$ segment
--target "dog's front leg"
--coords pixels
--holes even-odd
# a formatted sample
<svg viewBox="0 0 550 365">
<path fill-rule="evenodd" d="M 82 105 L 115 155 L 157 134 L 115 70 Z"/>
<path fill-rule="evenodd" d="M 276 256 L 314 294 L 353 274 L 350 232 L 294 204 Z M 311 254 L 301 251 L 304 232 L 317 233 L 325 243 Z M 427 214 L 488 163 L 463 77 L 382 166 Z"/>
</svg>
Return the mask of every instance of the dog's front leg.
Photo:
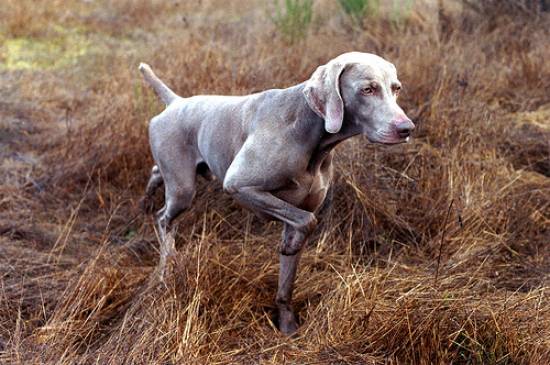
<svg viewBox="0 0 550 365">
<path fill-rule="evenodd" d="M 286 255 L 280 252 L 279 259 L 280 263 L 278 285 L 276 299 L 276 303 L 278 310 L 279 329 L 286 335 L 291 335 L 296 332 L 298 325 L 297 319 L 291 303 L 297 269 L 301 254 L 301 250 L 296 253 L 291 255 Z M 283 245 L 289 240 L 293 240 L 293 228 L 290 226 L 285 224 L 282 240 L 283 240 Z"/>
<path fill-rule="evenodd" d="M 289 335 L 294 333 L 298 327 L 297 321 L 291 305 L 292 292 L 301 250 L 307 238 L 316 226 L 317 221 L 313 213 L 298 208 L 276 197 L 268 192 L 262 191 L 255 187 L 236 187 L 224 183 L 226 189 L 237 201 L 251 209 L 271 216 L 284 222 L 285 226 L 280 253 L 280 271 L 276 301 L 279 317 L 279 328 L 284 334 Z"/>
<path fill-rule="evenodd" d="M 268 215 L 292 227 L 289 231 L 287 239 L 283 240 L 280 250 L 281 254 L 289 256 L 297 254 L 301 249 L 306 240 L 313 231 L 317 224 L 317 219 L 313 213 L 296 207 L 276 197 L 269 192 L 263 191 L 259 188 L 251 186 L 237 187 L 224 183 L 224 187 L 225 191 L 231 194 L 238 202 L 252 210 Z"/>
</svg>

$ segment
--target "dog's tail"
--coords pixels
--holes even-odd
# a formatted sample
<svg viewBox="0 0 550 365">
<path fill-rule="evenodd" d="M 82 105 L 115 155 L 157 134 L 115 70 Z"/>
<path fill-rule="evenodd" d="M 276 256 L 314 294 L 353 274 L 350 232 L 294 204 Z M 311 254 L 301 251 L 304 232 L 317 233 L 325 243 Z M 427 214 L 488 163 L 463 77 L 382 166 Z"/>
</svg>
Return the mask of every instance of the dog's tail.
<svg viewBox="0 0 550 365">
<path fill-rule="evenodd" d="M 139 69 L 142 74 L 144 78 L 153 88 L 157 94 L 166 105 L 171 104 L 175 99 L 179 98 L 176 94 L 157 77 L 152 70 L 150 66 L 144 63 L 140 63 Z"/>
</svg>

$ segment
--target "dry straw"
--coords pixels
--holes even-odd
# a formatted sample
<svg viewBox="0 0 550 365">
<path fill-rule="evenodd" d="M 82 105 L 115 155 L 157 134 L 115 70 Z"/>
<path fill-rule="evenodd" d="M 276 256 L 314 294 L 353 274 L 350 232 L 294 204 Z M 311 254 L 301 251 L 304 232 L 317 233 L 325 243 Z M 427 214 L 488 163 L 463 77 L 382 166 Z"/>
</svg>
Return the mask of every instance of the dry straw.
<svg viewBox="0 0 550 365">
<path fill-rule="evenodd" d="M 264 2 L 190 1 L 55 1 L 55 13 L 49 3 L 10 0 L 0 11 L 4 44 L 23 37 L 42 43 L 70 41 L 71 29 L 88 38 L 89 46 L 76 61 L 61 68 L 1 69 L 0 131 L 2 170 L 0 181 L 0 362 L 19 364 L 49 363 L 154 364 L 390 364 L 550 364 L 550 231 L 549 128 L 550 51 L 548 14 L 494 7 L 462 8 L 458 2 L 444 1 L 439 13 L 432 2 L 419 2 L 406 14 L 388 20 L 383 9 L 362 28 L 351 25 L 336 3 L 316 2 L 310 31 L 299 41 L 289 45 L 267 18 Z M 400 103 L 419 126 L 412 144 L 390 147 L 373 146 L 360 136 L 338 147 L 333 206 L 323 214 L 322 224 L 304 253 L 294 297 L 302 326 L 296 339 L 280 336 L 272 321 L 280 225 L 258 221 L 222 194 L 219 184 L 200 181 L 193 208 L 180 217 L 177 243 L 179 254 L 174 276 L 163 286 L 151 279 L 158 257 L 158 242 L 152 218 L 139 213 L 138 204 L 151 164 L 146 132 L 147 120 L 162 107 L 140 80 L 136 65 L 146 60 L 177 92 L 185 96 L 200 93 L 240 94 L 302 82 L 321 63 L 348 49 L 375 52 L 395 62 L 404 88 Z"/>
</svg>

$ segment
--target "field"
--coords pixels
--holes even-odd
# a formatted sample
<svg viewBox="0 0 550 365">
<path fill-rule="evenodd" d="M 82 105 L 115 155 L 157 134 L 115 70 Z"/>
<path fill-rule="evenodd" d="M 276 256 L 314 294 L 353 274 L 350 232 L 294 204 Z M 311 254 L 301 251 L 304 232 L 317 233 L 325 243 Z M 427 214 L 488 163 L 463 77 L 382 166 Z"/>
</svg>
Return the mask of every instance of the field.
<svg viewBox="0 0 550 365">
<path fill-rule="evenodd" d="M 311 14 L 291 19 L 282 6 L 269 1 L 81 0 L 3 0 L 0 15 L 0 364 L 550 364 L 550 14 L 504 1 L 396 1 L 384 7 L 374 0 L 361 19 L 335 1 L 315 1 Z M 197 94 L 245 94 L 265 89 L 286 87 L 307 80 L 316 67 L 341 53 L 354 50 L 376 53 L 395 63 L 403 87 L 399 103 L 418 126 L 409 144 L 389 147 L 369 144 L 365 137 L 356 137 L 337 147 L 333 202 L 303 254 L 293 299 L 302 325 L 296 337 L 288 338 L 277 332 L 274 316 L 281 223 L 265 223 L 238 206 L 221 190 L 220 183 L 199 180 L 194 206 L 178 220 L 178 267 L 164 285 L 157 281 L 158 241 L 152 216 L 142 213 L 139 205 L 152 163 L 147 136 L 147 122 L 163 105 L 141 79 L 136 66 L 144 60 L 182 97 Z"/>
</svg>

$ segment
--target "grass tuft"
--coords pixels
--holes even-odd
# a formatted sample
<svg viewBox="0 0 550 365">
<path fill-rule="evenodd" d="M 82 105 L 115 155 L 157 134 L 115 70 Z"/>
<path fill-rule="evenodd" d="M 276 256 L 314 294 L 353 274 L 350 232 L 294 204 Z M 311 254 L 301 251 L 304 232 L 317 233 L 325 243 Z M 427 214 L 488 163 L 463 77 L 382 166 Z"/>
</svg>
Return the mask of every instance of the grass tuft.
<svg viewBox="0 0 550 365">
<path fill-rule="evenodd" d="M 364 31 L 342 27 L 338 3 L 298 1 L 279 3 L 280 31 L 287 26 L 289 40 L 277 41 L 263 2 L 191 1 L 10 1 L 0 8 L 0 253 L 0 364 L 79 363 L 124 364 L 257 364 L 305 363 L 328 364 L 550 364 L 550 256 L 548 245 L 550 214 L 549 146 L 550 76 L 549 20 L 544 13 L 499 6 L 473 7 L 452 1 L 414 3 L 396 27 L 381 4 L 380 14 L 371 15 Z M 390 147 L 371 145 L 364 137 L 355 137 L 336 148 L 333 204 L 303 254 L 294 297 L 301 325 L 297 338 L 285 338 L 274 329 L 273 317 L 278 265 L 276 250 L 280 237 L 280 224 L 261 222 L 222 193 L 219 182 L 199 181 L 193 206 L 179 219 L 175 275 L 161 285 L 153 279 L 158 258 L 158 240 L 152 217 L 142 214 L 138 205 L 152 165 L 147 135 L 147 121 L 164 107 L 142 80 L 136 67 L 142 60 L 152 65 L 158 75 L 183 97 L 202 93 L 239 95 L 275 87 L 291 86 L 307 79 L 318 65 L 348 50 L 375 52 L 395 63 L 403 86 L 399 103 L 417 125 L 412 143 Z M 46 45 L 65 38 L 53 48 L 39 48 L 36 67 L 5 68 L 15 57 L 9 45 L 19 38 Z M 90 52 L 74 52 L 69 37 L 75 33 Z M 314 6 L 317 25 L 308 27 Z"/>
<path fill-rule="evenodd" d="M 275 9 L 275 14 L 272 19 L 275 25 L 279 31 L 287 41 L 293 43 L 301 39 L 305 38 L 310 24 L 312 20 L 313 10 L 313 0 L 284 0 L 282 3 L 278 1 L 274 1 Z"/>
</svg>

